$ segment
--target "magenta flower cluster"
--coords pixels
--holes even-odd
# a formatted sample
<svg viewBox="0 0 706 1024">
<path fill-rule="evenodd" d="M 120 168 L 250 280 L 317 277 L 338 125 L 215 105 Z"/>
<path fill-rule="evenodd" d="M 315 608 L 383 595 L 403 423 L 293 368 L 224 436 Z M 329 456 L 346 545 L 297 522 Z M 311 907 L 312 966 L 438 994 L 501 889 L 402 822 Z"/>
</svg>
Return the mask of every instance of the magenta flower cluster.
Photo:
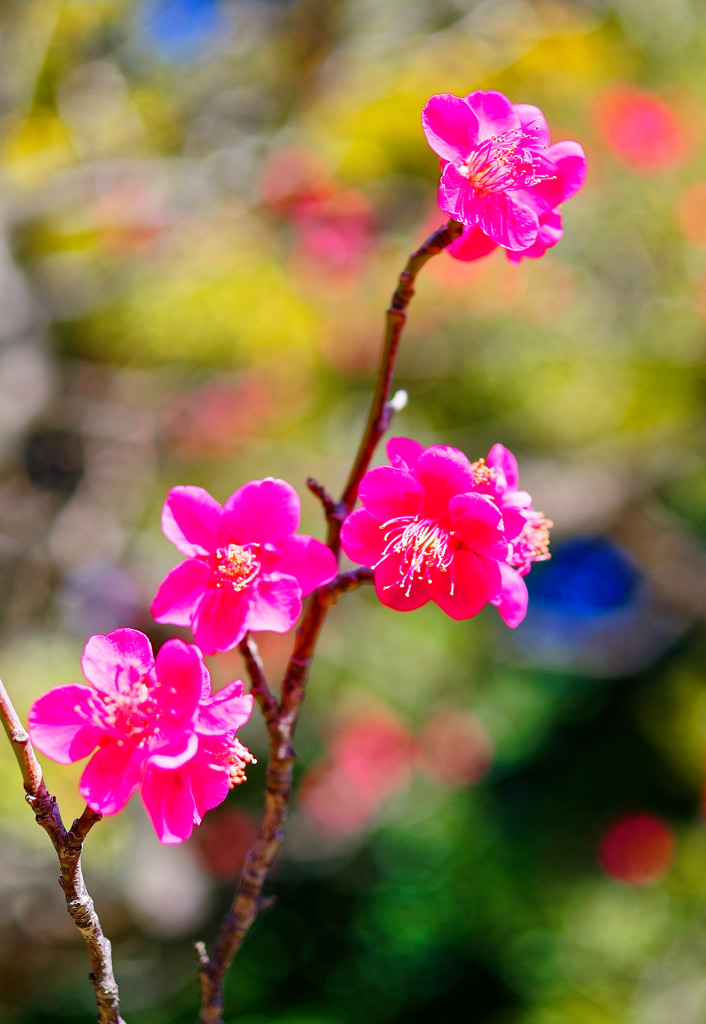
<svg viewBox="0 0 706 1024">
<path fill-rule="evenodd" d="M 192 629 L 198 647 L 173 638 L 154 656 L 147 636 L 128 628 L 88 639 L 81 664 L 88 684 L 61 685 L 36 701 L 29 714 L 31 739 L 41 751 L 64 765 L 90 756 L 80 782 L 81 793 L 92 810 L 107 815 L 119 812 L 138 789 L 161 843 L 179 843 L 188 837 L 207 811 L 223 801 L 253 759 L 235 735 L 252 711 L 253 699 L 236 679 L 214 695 L 203 656 L 234 649 L 250 631 L 290 632 L 299 618 L 304 598 L 336 577 L 339 565 L 332 549 L 309 535 L 299 534 L 300 500 L 295 490 L 283 480 L 268 478 L 247 482 L 222 504 L 199 486 L 178 486 L 169 491 L 162 514 L 163 532 L 185 558 L 162 580 L 150 609 L 156 621 Z M 518 625 L 527 611 L 525 576 L 534 562 L 548 558 L 548 520 L 534 510 L 530 496 L 519 488 L 516 458 L 498 443 L 485 458 L 472 463 L 460 450 L 446 446 L 423 447 L 412 439 L 394 438 L 386 445 L 390 464 L 367 471 L 358 489 L 362 505 L 341 524 L 341 546 L 351 560 L 373 569 L 377 596 L 389 608 L 407 612 L 432 601 L 455 620 L 469 619 L 491 603 L 510 627 Z M 423 112 L 424 132 L 443 165 L 438 205 L 465 228 L 449 251 L 459 259 L 474 259 L 500 245 L 513 260 L 542 254 L 562 236 L 559 205 L 582 186 L 585 176 L 584 151 L 573 141 L 550 145 L 547 124 L 538 108 L 512 104 L 499 92 L 432 96 Z"/>
<path fill-rule="evenodd" d="M 519 489 L 516 458 L 499 443 L 492 447 L 487 458 L 473 463 L 458 449 L 439 445 L 425 449 L 412 439 L 394 438 L 386 444 L 390 465 L 377 467 L 367 472 L 358 491 L 364 508 L 354 511 L 343 524 L 341 535 L 343 549 L 350 558 L 374 569 L 376 593 L 383 604 L 397 610 L 412 610 L 432 601 L 455 620 L 473 617 L 488 603 L 495 605 L 508 626 L 517 626 L 527 611 L 527 589 L 523 578 L 534 561 L 548 559 L 548 529 L 552 524 L 533 509 L 530 495 Z"/>
<path fill-rule="evenodd" d="M 30 735 L 37 748 L 59 763 L 68 764 L 92 755 L 81 777 L 80 792 L 90 808 L 105 815 L 120 812 L 138 789 L 161 843 L 178 843 L 187 838 L 206 812 L 222 802 L 231 788 L 243 780 L 245 765 L 254 759 L 236 738 L 236 730 L 250 718 L 254 697 L 244 694 L 242 681 L 236 680 L 212 695 L 210 677 L 199 648 L 176 639 L 165 642 L 155 659 L 148 638 L 134 629 L 118 629 L 105 636 L 92 636 L 85 647 L 81 666 L 90 685 L 72 684 L 55 688 L 35 702 L 29 713 Z"/>
<path fill-rule="evenodd" d="M 586 175 L 586 160 L 581 145 L 568 140 L 551 145 L 548 126 L 540 108 L 526 104 L 512 104 L 502 93 L 495 91 L 475 91 L 462 98 L 449 94 L 439 94 L 430 98 L 422 112 L 422 124 L 428 143 L 441 159 L 442 174 L 437 202 L 443 212 L 464 225 L 463 234 L 447 249 L 451 255 L 462 260 L 476 260 L 499 246 L 505 248 L 511 261 L 517 262 L 523 257 L 540 257 L 561 239 L 563 231 L 559 206 L 582 188 Z"/>
</svg>

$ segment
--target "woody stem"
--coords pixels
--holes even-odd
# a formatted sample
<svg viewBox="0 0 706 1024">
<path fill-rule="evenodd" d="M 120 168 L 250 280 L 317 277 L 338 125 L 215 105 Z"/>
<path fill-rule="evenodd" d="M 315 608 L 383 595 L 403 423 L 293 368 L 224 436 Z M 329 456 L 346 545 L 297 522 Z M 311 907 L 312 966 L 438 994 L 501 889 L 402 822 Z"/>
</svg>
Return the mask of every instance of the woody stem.
<svg viewBox="0 0 706 1024">
<path fill-rule="evenodd" d="M 373 581 L 373 571 L 362 567 L 342 574 L 312 593 L 304 616 L 296 632 L 295 644 L 282 683 L 280 702 L 274 701 L 266 687 L 261 665 L 255 656 L 252 643 L 247 637 L 240 646 L 250 675 L 253 693 L 263 709 L 269 736 L 270 756 L 267 770 L 264 814 L 257 840 L 249 852 L 230 908 L 225 917 L 210 953 L 202 942 L 196 948 L 201 994 L 201 1006 L 198 1024 L 223 1024 L 224 980 L 230 964 L 263 906 L 262 889 L 283 839 L 295 757 L 293 739 L 305 692 L 316 644 L 330 607 L 346 592 Z M 409 258 L 401 274 L 387 311 L 378 367 L 368 419 L 346 483 L 339 501 L 335 504 L 317 481 L 310 481 L 308 486 L 322 501 L 328 522 L 328 545 L 340 562 L 340 527 L 355 504 L 360 483 L 394 412 L 390 397 L 396 359 L 417 275 L 425 264 L 459 237 L 463 225 L 451 220 L 430 236 Z"/>
</svg>

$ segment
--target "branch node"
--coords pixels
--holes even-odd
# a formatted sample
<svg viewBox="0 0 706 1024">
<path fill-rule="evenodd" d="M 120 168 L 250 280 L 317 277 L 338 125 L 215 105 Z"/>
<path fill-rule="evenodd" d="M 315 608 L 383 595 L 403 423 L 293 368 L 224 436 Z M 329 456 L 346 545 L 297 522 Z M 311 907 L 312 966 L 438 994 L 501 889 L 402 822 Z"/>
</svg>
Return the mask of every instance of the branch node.
<svg viewBox="0 0 706 1024">
<path fill-rule="evenodd" d="M 331 518 L 337 514 L 338 508 L 336 501 L 320 483 L 314 477 L 309 477 L 306 482 L 306 486 L 310 491 L 321 503 L 327 518 Z"/>
<path fill-rule="evenodd" d="M 393 412 L 400 412 L 405 408 L 408 403 L 408 395 L 407 391 L 403 389 L 399 389 L 392 397 L 389 403 L 389 405 Z"/>
</svg>

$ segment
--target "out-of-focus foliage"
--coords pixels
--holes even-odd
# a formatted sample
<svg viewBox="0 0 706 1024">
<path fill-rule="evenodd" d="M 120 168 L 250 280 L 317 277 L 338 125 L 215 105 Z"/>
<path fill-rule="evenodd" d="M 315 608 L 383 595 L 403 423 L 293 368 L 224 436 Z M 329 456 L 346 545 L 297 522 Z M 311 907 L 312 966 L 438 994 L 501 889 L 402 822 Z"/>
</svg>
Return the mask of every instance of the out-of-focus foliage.
<svg viewBox="0 0 706 1024">
<path fill-rule="evenodd" d="M 498 440 L 519 453 L 525 487 L 554 522 L 554 560 L 533 570 L 530 614 L 517 632 L 504 629 L 492 608 L 468 623 L 452 623 L 432 607 L 400 616 L 361 592 L 340 601 L 322 639 L 298 740 L 302 766 L 286 851 L 272 884 L 279 902 L 254 928 L 231 975 L 228 1002 L 240 1024 L 348 1024 L 459 1018 L 485 1024 L 698 1024 L 706 1018 L 706 835 L 700 813 L 706 726 L 706 499 L 704 377 L 706 346 L 706 12 L 699 0 L 484 0 L 341 0 L 2 0 L 0 9 L 0 670 L 22 713 L 48 687 L 80 678 L 79 659 L 86 635 L 124 625 L 144 629 L 157 645 L 171 633 L 148 618 L 148 605 L 174 554 L 158 530 L 162 497 L 176 483 L 200 484 L 222 499 L 250 477 L 283 476 L 300 490 L 310 474 L 337 491 L 362 427 L 385 306 L 405 257 L 441 219 L 434 205 L 439 165 L 422 137 L 418 116 L 429 94 L 491 88 L 544 109 L 556 139 L 579 139 L 590 158 L 588 185 L 564 210 L 565 238 L 545 258 L 513 267 L 499 253 L 472 265 L 442 255 L 423 270 L 396 378 L 411 398 L 392 429 L 426 443 L 450 443 L 478 459 Z M 93 830 L 85 854 L 85 871 L 113 949 L 129 1024 L 185 1024 L 195 1017 L 196 989 L 189 939 L 212 935 L 258 820 L 263 764 L 183 848 L 159 848 L 138 805 Z M 0 1017 L 5 1024 L 81 1024 L 94 1018 L 85 951 L 64 910 L 51 849 L 26 810 L 12 754 L 0 748 Z M 45 766 L 67 819 L 80 812 L 75 770 Z M 273 681 L 287 659 L 287 638 L 263 634 L 261 649 Z M 209 660 L 221 684 L 244 671 L 234 653 Z M 321 511 L 304 495 L 302 530 L 322 536 Z M 264 759 L 263 730 L 253 721 L 244 740 Z M 629 824 L 657 824 L 654 846 Z"/>
</svg>

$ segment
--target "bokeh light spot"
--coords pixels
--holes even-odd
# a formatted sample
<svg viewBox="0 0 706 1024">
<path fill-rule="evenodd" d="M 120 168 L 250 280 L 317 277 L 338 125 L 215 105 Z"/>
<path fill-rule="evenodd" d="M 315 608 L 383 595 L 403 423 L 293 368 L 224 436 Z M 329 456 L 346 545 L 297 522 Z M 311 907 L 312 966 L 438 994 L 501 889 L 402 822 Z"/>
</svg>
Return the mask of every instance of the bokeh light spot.
<svg viewBox="0 0 706 1024">
<path fill-rule="evenodd" d="M 635 170 L 643 172 L 656 172 L 676 168 L 683 162 L 687 154 L 688 140 L 672 108 L 665 102 L 649 92 L 631 85 L 615 85 L 601 92 L 596 98 L 594 108 L 594 118 L 600 134 L 613 153 Z"/>
<path fill-rule="evenodd" d="M 678 220 L 682 231 L 689 240 L 702 245 L 706 245 L 706 182 L 698 182 L 684 190 L 678 199 L 677 212 Z"/>
<path fill-rule="evenodd" d="M 661 818 L 649 813 L 639 812 L 622 817 L 605 832 L 599 844 L 599 861 L 605 873 L 615 880 L 631 886 L 642 886 L 656 883 L 665 875 L 671 865 L 675 850 L 675 840 L 672 830 Z"/>
</svg>

